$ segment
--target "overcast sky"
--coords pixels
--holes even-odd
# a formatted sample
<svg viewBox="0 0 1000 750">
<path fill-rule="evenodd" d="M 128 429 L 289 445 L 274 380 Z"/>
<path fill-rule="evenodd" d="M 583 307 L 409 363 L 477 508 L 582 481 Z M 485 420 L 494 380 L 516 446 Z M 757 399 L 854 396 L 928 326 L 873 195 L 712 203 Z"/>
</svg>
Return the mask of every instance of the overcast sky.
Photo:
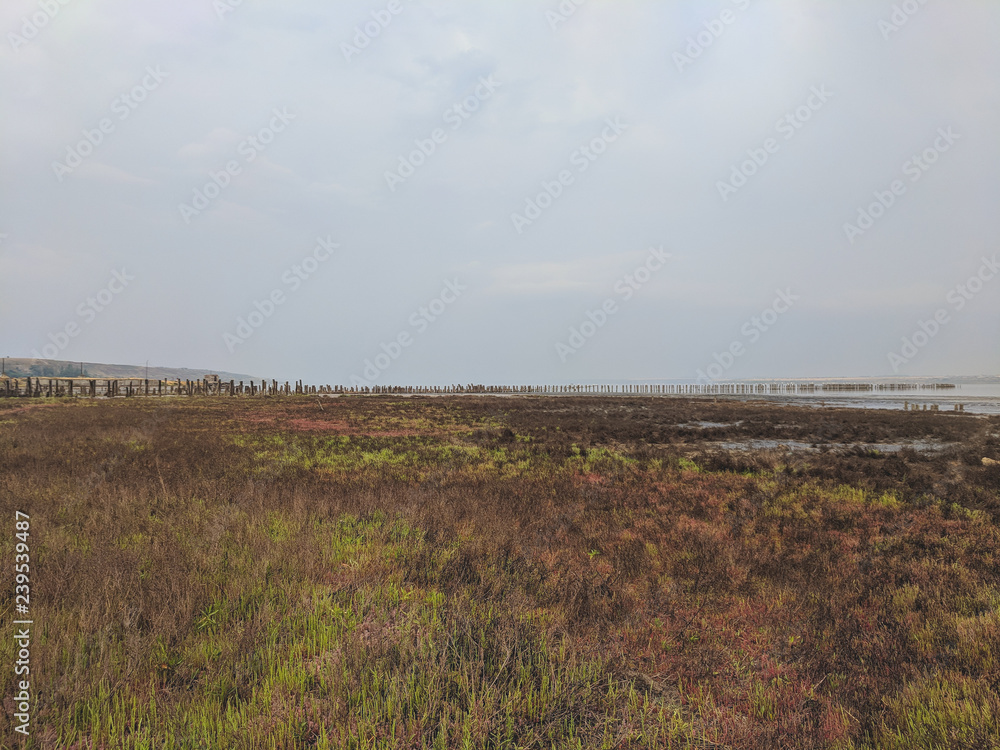
<svg viewBox="0 0 1000 750">
<path fill-rule="evenodd" d="M 992 0 L 931 2 L 725 0 L 721 2 L 507 2 L 267 0 L 4 0 L 0 13 L 0 345 L 4 355 L 219 369 L 319 383 L 557 383 L 595 380 L 1000 374 L 1000 178 L 1000 5 Z"/>
</svg>

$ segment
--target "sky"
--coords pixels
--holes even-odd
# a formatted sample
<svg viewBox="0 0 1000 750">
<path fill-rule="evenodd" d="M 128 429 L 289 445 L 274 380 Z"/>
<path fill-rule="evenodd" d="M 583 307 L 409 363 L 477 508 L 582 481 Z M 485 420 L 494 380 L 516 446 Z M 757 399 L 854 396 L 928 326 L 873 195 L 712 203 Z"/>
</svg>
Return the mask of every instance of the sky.
<svg viewBox="0 0 1000 750">
<path fill-rule="evenodd" d="M 267 0 L 3 0 L 0 17 L 0 355 L 212 369 L 322 384 L 547 384 L 668 379 L 719 382 L 756 378 L 937 376 L 1000 374 L 1000 179 L 1000 4 L 987 0 L 818 0 L 626 1 Z"/>
</svg>

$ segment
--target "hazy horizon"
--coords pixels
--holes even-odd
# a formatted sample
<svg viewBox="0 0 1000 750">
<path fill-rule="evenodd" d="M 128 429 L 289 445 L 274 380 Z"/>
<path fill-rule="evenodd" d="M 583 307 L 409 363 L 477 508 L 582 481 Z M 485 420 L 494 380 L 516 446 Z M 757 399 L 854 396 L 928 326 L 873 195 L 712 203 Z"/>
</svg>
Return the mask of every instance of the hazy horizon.
<svg viewBox="0 0 1000 750">
<path fill-rule="evenodd" d="M 1000 374 L 983 373 L 972 375 L 947 374 L 916 376 L 878 376 L 867 374 L 817 374 L 793 378 L 775 377 L 752 377 L 714 381 L 718 383 L 791 382 L 816 383 L 841 381 L 864 383 L 922 381 L 962 382 L 970 380 L 985 381 L 986 385 L 1000 384 Z M 674 384 L 697 383 L 698 378 L 663 378 L 643 379 L 611 378 L 582 381 L 554 381 L 543 383 L 517 382 L 506 383 L 496 382 L 481 382 L 474 385 L 605 385 L 630 384 Z M 25 358 L 6 358 L 7 374 L 18 367 L 23 368 L 27 362 L 47 362 L 58 366 L 83 364 L 86 377 L 104 378 L 109 377 L 133 378 L 142 376 L 132 375 L 111 376 L 92 374 L 88 368 L 97 367 L 124 368 L 132 367 L 142 371 L 146 364 L 79 362 Z M 235 373 L 223 370 L 201 367 L 175 367 L 168 364 L 150 362 L 148 368 L 151 372 L 150 378 L 159 378 L 151 371 L 185 370 L 223 375 L 224 379 L 234 377 L 248 381 L 270 380 L 275 379 L 265 373 Z M 441 381 L 404 383 L 382 383 L 382 385 L 417 386 L 446 385 L 467 385 L 468 383 L 447 379 Z M 303 381 L 308 385 L 350 386 L 350 383 L 331 382 L 320 378 L 314 381 Z"/>
<path fill-rule="evenodd" d="M 0 162 L 0 355 L 216 370 L 331 384 L 526 383 L 991 376 L 1000 372 L 996 165 L 1000 164 L 999 5 L 982 2 L 845 2 L 835 6 L 759 0 L 672 3 L 580 1 L 480 5 L 402 0 L 339 3 L 187 0 L 163 7 L 110 0 L 99 7 L 65 0 L 10 0 L 0 11 L 0 85 L 5 101 Z"/>
</svg>

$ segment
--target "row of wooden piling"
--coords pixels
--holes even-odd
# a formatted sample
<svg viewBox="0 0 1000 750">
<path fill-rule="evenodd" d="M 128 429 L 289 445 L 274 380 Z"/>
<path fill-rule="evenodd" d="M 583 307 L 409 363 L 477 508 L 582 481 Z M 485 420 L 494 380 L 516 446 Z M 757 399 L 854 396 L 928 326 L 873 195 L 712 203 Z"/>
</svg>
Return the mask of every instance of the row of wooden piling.
<svg viewBox="0 0 1000 750">
<path fill-rule="evenodd" d="M 0 397 L 95 397 L 172 396 L 230 396 L 283 395 L 313 393 L 333 393 L 329 386 L 320 387 L 304 385 L 301 380 L 292 385 L 288 382 L 280 384 L 275 380 L 246 383 L 242 381 L 222 381 L 209 379 L 187 380 L 161 380 L 126 378 L 52 378 L 29 377 L 25 378 L 0 378 Z"/>
<path fill-rule="evenodd" d="M 485 385 L 477 384 L 438 386 L 379 386 L 307 385 L 302 380 L 280 383 L 275 380 L 250 381 L 223 381 L 213 378 L 194 380 L 159 380 L 128 378 L 5 378 L 0 378 L 0 397 L 122 397 L 145 396 L 269 396 L 313 394 L 385 394 L 408 395 L 495 394 L 567 395 L 580 394 L 625 395 L 776 395 L 833 391 L 865 392 L 926 389 L 952 389 L 957 386 L 950 384 L 825 384 L 772 382 L 760 383 L 631 384 L 627 385 Z"/>
<path fill-rule="evenodd" d="M 930 411 L 935 412 L 940 411 L 940 406 L 937 404 L 921 404 L 906 402 L 904 402 L 904 411 Z M 953 405 L 953 411 L 964 413 L 965 411 L 965 404 L 958 403 Z"/>
<path fill-rule="evenodd" d="M 957 385 L 948 383 L 928 383 L 916 384 L 894 383 L 826 383 L 818 387 L 824 391 L 872 392 L 889 391 L 932 390 L 955 389 Z"/>
</svg>

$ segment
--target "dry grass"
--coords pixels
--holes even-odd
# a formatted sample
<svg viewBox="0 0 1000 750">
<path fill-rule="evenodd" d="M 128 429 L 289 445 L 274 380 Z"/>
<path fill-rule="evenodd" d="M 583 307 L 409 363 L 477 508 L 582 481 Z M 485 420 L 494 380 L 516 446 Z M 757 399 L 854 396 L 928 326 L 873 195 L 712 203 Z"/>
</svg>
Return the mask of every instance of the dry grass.
<svg viewBox="0 0 1000 750">
<path fill-rule="evenodd" d="M 1000 748 L 999 471 L 978 461 L 997 452 L 1000 421 L 946 415 L 837 412 L 693 400 L 384 398 L 313 399 L 143 400 L 0 403 L 0 512 L 32 514 L 33 682 L 39 696 L 30 748 L 859 748 Z M 953 444 L 943 452 L 719 452 L 710 442 L 749 437 L 834 444 L 935 438 Z M 4 621 L 12 619 L 13 585 L 0 589 Z M 690 419 L 740 425 L 693 431 Z M 13 560 L 13 531 L 0 539 L 4 560 Z M 2 640 L 0 664 L 13 664 L 13 643 Z M 13 737 L 9 705 L 0 736 Z"/>
</svg>

